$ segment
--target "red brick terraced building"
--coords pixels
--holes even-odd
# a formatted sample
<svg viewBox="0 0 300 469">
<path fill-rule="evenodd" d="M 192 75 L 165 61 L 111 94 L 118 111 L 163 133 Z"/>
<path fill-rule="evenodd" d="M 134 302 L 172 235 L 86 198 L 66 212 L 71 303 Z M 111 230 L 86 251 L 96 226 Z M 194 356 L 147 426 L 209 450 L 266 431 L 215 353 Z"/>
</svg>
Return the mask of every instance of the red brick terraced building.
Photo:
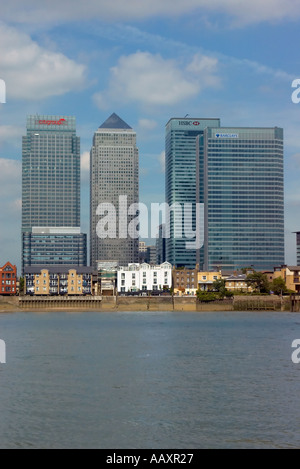
<svg viewBox="0 0 300 469">
<path fill-rule="evenodd" d="M 9 262 L 8 262 L 2 267 L 0 267 L 0 295 L 15 295 L 17 291 L 17 269 L 15 265 L 13 265 Z"/>
</svg>

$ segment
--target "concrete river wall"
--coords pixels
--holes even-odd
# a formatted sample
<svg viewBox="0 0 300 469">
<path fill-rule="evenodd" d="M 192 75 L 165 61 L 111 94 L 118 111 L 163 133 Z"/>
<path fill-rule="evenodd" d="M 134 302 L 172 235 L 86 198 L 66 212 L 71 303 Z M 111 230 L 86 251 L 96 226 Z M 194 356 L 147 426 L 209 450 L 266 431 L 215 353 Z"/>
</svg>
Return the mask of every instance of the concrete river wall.
<svg viewBox="0 0 300 469">
<path fill-rule="evenodd" d="M 291 311 L 291 302 L 289 297 L 281 298 L 275 295 L 270 296 L 237 296 L 232 299 L 202 303 L 198 301 L 195 297 L 174 297 L 168 296 L 146 297 L 130 297 L 126 296 L 108 297 L 74 297 L 41 297 L 25 296 L 15 297 L 10 304 L 6 302 L 7 310 L 19 309 L 24 310 L 76 310 L 87 311 L 91 310 L 100 311 L 199 311 L 261 311 L 265 310 L 278 311 Z M 0 300 L 0 312 L 2 302 Z M 5 305 L 3 301 L 3 309 L 5 309 Z"/>
</svg>

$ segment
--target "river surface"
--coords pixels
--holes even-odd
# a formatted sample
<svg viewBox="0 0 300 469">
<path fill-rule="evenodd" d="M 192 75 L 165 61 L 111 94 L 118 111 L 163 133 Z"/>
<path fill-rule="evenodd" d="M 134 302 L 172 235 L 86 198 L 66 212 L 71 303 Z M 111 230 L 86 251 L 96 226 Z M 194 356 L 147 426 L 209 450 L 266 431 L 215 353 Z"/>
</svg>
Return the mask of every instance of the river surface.
<svg viewBox="0 0 300 469">
<path fill-rule="evenodd" d="M 300 338 L 300 313 L 248 312 L 185 313 L 157 312 L 126 312 L 42 313 L 18 312 L 0 315 L 0 338 L 6 342 L 6 364 L 0 364 L 0 449 L 23 448 L 178 449 L 225 448 L 300 448 L 300 364 L 294 364 L 291 359 L 293 341 Z"/>
</svg>

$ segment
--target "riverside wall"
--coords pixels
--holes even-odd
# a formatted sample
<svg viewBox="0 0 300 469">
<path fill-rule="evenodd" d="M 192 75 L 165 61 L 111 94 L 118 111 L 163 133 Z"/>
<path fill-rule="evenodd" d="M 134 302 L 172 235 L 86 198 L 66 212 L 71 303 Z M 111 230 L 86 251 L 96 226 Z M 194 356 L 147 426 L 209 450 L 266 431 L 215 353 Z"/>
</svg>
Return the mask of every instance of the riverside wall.
<svg viewBox="0 0 300 469">
<path fill-rule="evenodd" d="M 114 297 L 110 296 L 104 297 L 45 297 L 24 296 L 16 297 L 0 297 L 0 312 L 19 311 L 55 311 L 59 310 L 68 311 L 97 311 L 101 312 L 112 311 L 182 311 L 192 312 L 227 311 L 291 311 L 291 302 L 290 297 L 281 298 L 275 295 L 270 296 L 237 296 L 232 299 L 202 303 L 197 301 L 196 297 L 157 296 L 153 297 L 136 297 L 120 296 Z"/>
</svg>

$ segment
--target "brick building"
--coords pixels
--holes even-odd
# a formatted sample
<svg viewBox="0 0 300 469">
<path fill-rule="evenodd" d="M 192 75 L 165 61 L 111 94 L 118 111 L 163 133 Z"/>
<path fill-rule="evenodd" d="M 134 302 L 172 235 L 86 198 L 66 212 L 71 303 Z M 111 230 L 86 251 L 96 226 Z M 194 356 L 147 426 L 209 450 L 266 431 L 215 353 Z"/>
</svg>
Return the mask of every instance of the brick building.
<svg viewBox="0 0 300 469">
<path fill-rule="evenodd" d="M 13 265 L 9 262 L 8 262 L 2 267 L 0 267 L 0 287 L 1 289 L 0 294 L 3 295 L 15 295 L 17 292 L 17 269 L 15 265 Z"/>
</svg>

